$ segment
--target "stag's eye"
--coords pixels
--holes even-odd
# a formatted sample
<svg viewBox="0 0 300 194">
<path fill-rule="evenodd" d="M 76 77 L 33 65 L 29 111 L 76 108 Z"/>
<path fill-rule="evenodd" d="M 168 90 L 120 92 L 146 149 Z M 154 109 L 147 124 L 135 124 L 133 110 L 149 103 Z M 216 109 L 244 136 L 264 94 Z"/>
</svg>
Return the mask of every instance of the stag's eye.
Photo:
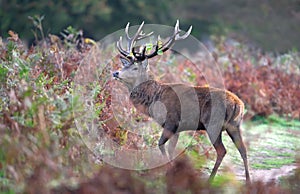
<svg viewBox="0 0 300 194">
<path fill-rule="evenodd" d="M 132 69 L 135 71 L 139 69 L 136 67 Z"/>
</svg>

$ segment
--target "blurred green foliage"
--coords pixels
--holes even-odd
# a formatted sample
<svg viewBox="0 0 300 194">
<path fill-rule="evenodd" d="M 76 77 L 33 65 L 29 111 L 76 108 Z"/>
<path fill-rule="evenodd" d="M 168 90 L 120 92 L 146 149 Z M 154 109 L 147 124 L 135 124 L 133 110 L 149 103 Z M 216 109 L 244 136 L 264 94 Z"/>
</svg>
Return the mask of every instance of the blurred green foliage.
<svg viewBox="0 0 300 194">
<path fill-rule="evenodd" d="M 83 1 L 79 0 L 67 1 L 66 0 L 60 1 L 55 0 L 47 1 L 35 1 L 29 0 L 25 1 L 17 0 L 10 1 L 6 0 L 1 0 L 0 16 L 1 30 L 0 36 L 7 36 L 8 30 L 13 30 L 19 33 L 21 37 L 27 39 L 32 37 L 31 30 L 32 26 L 30 22 L 28 22 L 28 17 L 33 16 L 33 18 L 40 14 L 46 17 L 43 23 L 45 27 L 45 34 L 50 32 L 56 34 L 69 26 L 82 29 L 88 36 L 92 36 L 99 39 L 107 34 L 119 29 L 124 26 L 129 21 L 135 24 L 139 23 L 144 20 L 148 22 L 156 22 L 165 23 L 170 18 L 167 3 L 156 0 L 151 2 L 145 0 L 141 1 L 125 0 L 127 1 L 115 0 L 109 1 L 87 0 Z"/>
<path fill-rule="evenodd" d="M 169 25 L 174 25 L 175 19 L 180 19 L 184 30 L 190 24 L 194 25 L 193 34 L 196 38 L 202 38 L 212 34 L 223 35 L 228 35 L 255 43 L 266 50 L 277 51 L 285 51 L 300 47 L 300 1 L 292 0 L 283 1 L 279 0 L 266 1 L 252 0 L 228 0 L 224 1 L 194 0 L 183 1 L 177 0 L 167 0 L 163 1 L 155 0 L 150 1 L 144 0 L 135 1 L 133 0 L 89 0 L 82 1 L 78 0 L 69 1 L 65 0 L 36 1 L 30 0 L 0 0 L 0 36 L 7 37 L 8 30 L 12 30 L 20 34 L 22 39 L 33 39 L 31 31 L 33 25 L 28 21 L 28 17 L 45 16 L 43 23 L 45 34 L 51 33 L 57 34 L 69 26 L 79 29 L 82 29 L 86 37 L 91 37 L 95 39 L 101 39 L 106 35 L 122 28 L 129 22 L 136 25 L 144 21 L 147 23 L 155 23 Z"/>
<path fill-rule="evenodd" d="M 34 193 L 30 190 L 34 184 L 52 186 L 56 185 L 70 175 L 65 167 L 69 166 L 74 173 L 81 173 L 86 170 L 83 166 L 90 167 L 86 163 L 88 159 L 86 155 L 81 158 L 82 162 L 77 167 L 74 156 L 83 150 L 86 149 L 78 134 L 74 124 L 74 110 L 81 111 L 81 105 L 77 102 L 78 98 L 73 93 L 71 80 L 72 78 L 71 74 L 66 71 L 66 64 L 71 63 L 75 63 L 82 58 L 80 53 L 73 48 L 60 47 L 56 44 L 51 45 L 43 44 L 45 46 L 31 48 L 29 51 L 18 37 L 18 35 L 10 31 L 10 36 L 5 43 L 0 43 L 0 78 L 1 82 L 0 87 L 0 161 L 0 192 L 15 193 Z M 39 179 L 35 179 L 34 176 L 39 176 L 47 171 L 47 175 L 43 177 L 47 180 L 52 177 L 50 182 Z M 60 62 L 58 58 L 63 58 L 64 62 Z M 72 57 L 74 54 L 78 58 Z M 42 189 L 39 193 L 44 193 Z"/>
</svg>

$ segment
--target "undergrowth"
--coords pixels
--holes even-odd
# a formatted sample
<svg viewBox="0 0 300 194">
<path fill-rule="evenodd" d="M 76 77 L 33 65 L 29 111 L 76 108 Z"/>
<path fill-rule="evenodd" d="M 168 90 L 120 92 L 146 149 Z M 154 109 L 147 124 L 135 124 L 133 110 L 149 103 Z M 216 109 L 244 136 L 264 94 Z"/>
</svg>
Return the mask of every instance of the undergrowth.
<svg viewBox="0 0 300 194">
<path fill-rule="evenodd" d="M 97 164 L 98 159 L 84 145 L 74 123 L 74 118 L 84 111 L 83 106 L 73 94 L 74 75 L 82 61 L 96 45 L 94 41 L 84 38 L 82 32 L 70 27 L 63 32 L 62 40 L 56 35 L 45 36 L 42 31 L 42 40 L 36 40 L 36 45 L 29 48 L 20 40 L 17 33 L 10 31 L 8 40 L 0 40 L 0 137 L 0 192 L 13 193 L 81 193 L 86 192 L 95 193 L 100 190 L 110 192 L 124 191 L 131 193 L 153 193 L 157 190 L 170 193 L 187 192 L 214 192 L 227 191 L 249 193 L 254 190 L 259 190 L 274 193 L 288 189 L 298 189 L 300 180 L 299 171 L 296 171 L 294 176 L 286 179 L 287 188 L 280 188 L 276 185 L 257 182 L 247 186 L 236 182 L 230 175 L 219 179 L 213 185 L 205 184 L 201 177 L 201 167 L 194 164 L 201 164 L 205 159 L 195 156 L 197 152 L 190 151 L 188 155 L 192 159 L 178 159 L 173 167 L 168 169 L 164 168 L 157 174 L 153 172 L 132 172 L 111 167 L 102 163 L 100 158 L 101 165 Z M 298 121 L 284 121 L 279 117 L 272 117 L 273 114 L 299 119 L 299 84 L 299 55 L 294 53 L 286 54 L 291 57 L 264 55 L 255 52 L 255 57 L 251 59 L 252 53 L 238 48 L 223 47 L 216 51 L 219 57 L 226 57 L 221 63 L 224 67 L 223 74 L 227 88 L 238 94 L 241 98 L 246 103 L 248 118 L 256 118 L 253 116 L 271 116 L 262 122 L 273 123 L 283 126 L 299 125 Z M 126 148 L 134 149 L 140 137 L 125 131 L 112 116 L 110 91 L 113 86 L 112 82 L 105 82 L 105 87 L 102 85 L 94 90 L 98 109 L 96 114 L 101 122 L 105 122 L 104 127 L 105 131 L 113 140 Z M 176 64 L 166 67 L 169 72 L 175 72 L 179 75 L 187 77 L 182 71 L 183 67 L 195 83 L 200 85 L 203 81 L 192 64 L 186 63 L 184 67 Z M 141 123 L 148 120 L 133 111 L 134 119 Z M 150 135 L 146 137 L 148 144 L 155 144 Z M 165 178 L 155 178 L 167 170 Z M 160 80 L 167 80 L 169 75 L 165 75 Z M 119 68 L 116 64 L 111 68 Z M 231 187 L 222 187 L 229 184 Z M 267 61 L 263 65 L 261 61 Z"/>
</svg>

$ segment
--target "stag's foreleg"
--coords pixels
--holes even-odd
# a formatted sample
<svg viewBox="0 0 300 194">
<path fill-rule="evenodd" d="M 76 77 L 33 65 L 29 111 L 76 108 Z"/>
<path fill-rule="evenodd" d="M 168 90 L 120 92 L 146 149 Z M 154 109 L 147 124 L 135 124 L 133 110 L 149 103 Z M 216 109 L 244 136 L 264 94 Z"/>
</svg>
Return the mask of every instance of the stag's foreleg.
<svg viewBox="0 0 300 194">
<path fill-rule="evenodd" d="M 175 134 L 169 130 L 165 128 L 164 128 L 163 132 L 160 138 L 158 145 L 161 152 L 165 157 L 167 156 L 166 154 L 165 147 L 165 143 L 171 138 L 171 139 L 169 144 L 168 149 L 169 158 L 170 160 L 173 153 L 178 140 L 178 134 Z M 170 137 L 174 137 L 172 138 Z"/>
</svg>

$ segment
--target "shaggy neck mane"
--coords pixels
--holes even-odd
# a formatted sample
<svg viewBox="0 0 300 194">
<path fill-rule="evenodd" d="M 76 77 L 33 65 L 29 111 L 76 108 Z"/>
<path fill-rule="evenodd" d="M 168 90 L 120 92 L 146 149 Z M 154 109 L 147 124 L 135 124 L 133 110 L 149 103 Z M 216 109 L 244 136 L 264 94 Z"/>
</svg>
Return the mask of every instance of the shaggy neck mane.
<svg viewBox="0 0 300 194">
<path fill-rule="evenodd" d="M 160 94 L 162 91 L 162 85 L 158 82 L 154 80 L 148 80 L 135 87 L 131 92 L 130 95 L 130 99 L 136 108 L 140 110 L 146 114 L 148 114 L 148 107 L 154 102 L 158 100 L 159 100 Z"/>
</svg>

